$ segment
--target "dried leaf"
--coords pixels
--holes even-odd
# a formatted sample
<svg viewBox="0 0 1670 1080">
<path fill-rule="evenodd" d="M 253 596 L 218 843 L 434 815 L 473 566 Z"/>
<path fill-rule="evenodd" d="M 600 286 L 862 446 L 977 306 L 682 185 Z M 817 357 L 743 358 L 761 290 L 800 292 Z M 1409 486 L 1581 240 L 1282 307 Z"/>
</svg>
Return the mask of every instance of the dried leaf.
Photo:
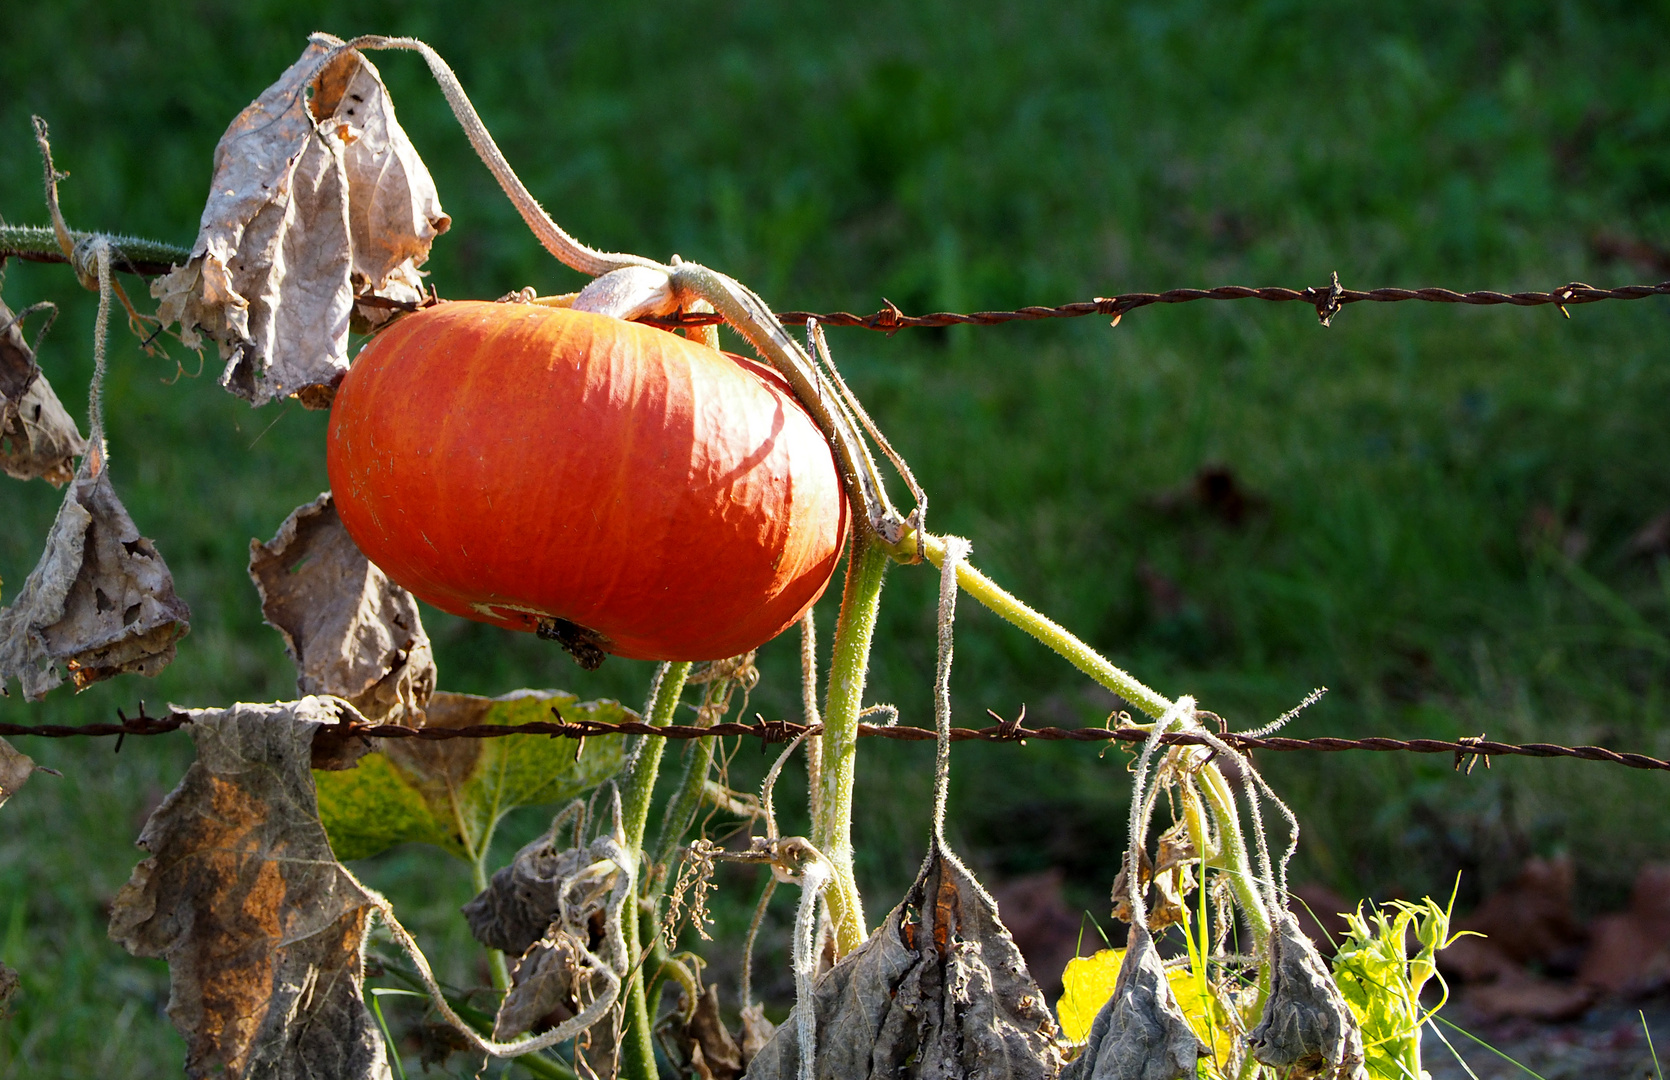
<svg viewBox="0 0 1670 1080">
<path fill-rule="evenodd" d="M 0 610 L 0 693 L 10 678 L 18 678 L 28 699 L 38 700 L 62 681 L 61 666 L 78 689 L 128 671 L 154 677 L 173 659 L 176 641 L 189 630 L 189 608 L 175 595 L 171 573 L 150 540 L 142 537 L 117 496 L 97 455 L 90 455 L 66 494 L 39 561 L 10 607 Z"/>
<path fill-rule="evenodd" d="M 221 382 L 256 406 L 313 388 L 331 388 L 347 368 L 347 337 L 357 295 L 416 300 L 418 273 L 432 241 L 451 224 L 440 207 L 433 182 L 394 116 L 392 103 L 375 67 L 356 51 L 322 62 L 337 39 L 318 34 L 295 64 L 232 122 L 217 147 L 211 191 L 189 261 L 152 285 L 164 324 L 179 321 L 186 344 L 196 347 L 201 332 L 216 340 L 226 365 Z M 365 318 L 373 324 L 389 317 L 386 308 L 365 307 Z M 305 405 L 328 404 L 328 392 L 303 395 Z"/>
<path fill-rule="evenodd" d="M 13 748 L 5 739 L 0 738 L 0 807 L 38 770 L 32 759 Z"/>
<path fill-rule="evenodd" d="M 75 459 L 86 451 L 86 442 L 43 374 L 10 309 L 0 300 L 0 364 L 0 469 L 16 479 L 42 478 L 58 487 L 75 477 Z"/>
<path fill-rule="evenodd" d="M 1363 1077 L 1364 1046 L 1358 1024 L 1322 959 L 1289 911 L 1277 914 L 1278 924 L 1271 936 L 1271 989 L 1261 1021 L 1248 1036 L 1248 1045 L 1253 1058 L 1299 1080 Z"/>
<path fill-rule="evenodd" d="M 412 594 L 394 584 L 360 552 L 342 525 L 328 492 L 290 514 L 270 543 L 251 541 L 249 573 L 261 595 L 265 620 L 281 633 L 297 669 L 300 694 L 329 694 L 349 700 L 369 721 L 419 723 L 435 685 L 436 670 L 430 645 Z"/>
<path fill-rule="evenodd" d="M 318 817 L 308 765 L 315 727 L 336 721 L 334 703 L 313 696 L 289 703 L 193 711 L 190 727 L 199 757 L 147 823 L 137 844 L 148 852 L 112 905 L 110 937 L 137 956 L 166 957 L 171 969 L 170 1017 L 186 1039 L 188 1077 L 332 1078 L 389 1077 L 383 1046 L 361 998 L 362 948 L 373 908 L 371 897 L 333 857 Z"/>
<path fill-rule="evenodd" d="M 1055 1024 L 988 894 L 954 856 L 936 844 L 916 885 L 877 932 L 820 978 L 811 997 L 817 1027 L 815 1075 L 821 1080 L 873 1077 L 964 1077 L 989 1080 L 1052 1078 L 1060 1065 L 1054 1048 Z M 799 1044 L 792 1015 L 749 1063 L 748 1080 L 791 1079 L 799 1074 Z"/>
<path fill-rule="evenodd" d="M 777 1029 L 765 1016 L 763 1004 L 757 1002 L 743 1007 L 740 1013 L 742 1062 L 746 1068 L 770 1040 Z"/>
<path fill-rule="evenodd" d="M 1061 1080 L 1174 1080 L 1195 1074 L 1197 1059 L 1206 1052 L 1176 999 L 1150 933 L 1141 925 L 1133 923 L 1113 994 L 1097 1014 L 1083 1052 L 1061 1071 Z"/>
<path fill-rule="evenodd" d="M 524 1033 L 546 1030 L 579 1014 L 584 1006 L 575 1000 L 576 986 L 593 982 L 584 976 L 582 943 L 565 931 L 557 931 L 550 936 L 537 941 L 523 953 L 515 969 L 512 987 L 505 997 L 496 1016 L 493 1037 L 498 1040 L 508 1040 Z M 588 1002 L 594 1000 L 601 987 L 593 984 Z"/>
<path fill-rule="evenodd" d="M 623 736 L 588 736 L 581 745 L 572 740 L 529 735 L 483 739 L 419 740 L 383 740 L 380 752 L 368 754 L 350 771 L 317 773 L 321 815 L 337 855 L 344 859 L 365 858 L 403 841 L 426 841 L 467 860 L 482 850 L 502 816 L 518 806 L 565 801 L 615 775 L 623 760 Z M 426 727 L 454 727 L 552 721 L 553 707 L 568 721 L 596 720 L 615 724 L 638 716 L 614 701 L 580 702 L 569 692 L 523 690 L 495 699 L 438 691 L 429 699 Z"/>
<path fill-rule="evenodd" d="M 596 860 L 594 854 L 585 848 L 555 849 L 546 835 L 523 847 L 508 865 L 495 872 L 486 889 L 462 907 L 473 936 L 484 945 L 516 957 L 524 954 L 544 938 L 550 925 L 560 917 L 563 894 L 579 874 Z M 605 885 L 595 903 L 586 906 L 599 911 L 609 888 Z M 568 927 L 578 934 L 585 926 L 579 924 Z"/>
<path fill-rule="evenodd" d="M 674 1042 L 684 1053 L 693 1074 L 702 1080 L 734 1080 L 743 1071 L 743 1052 L 720 1016 L 717 984 L 709 983 L 696 1002 L 690 1020 L 675 1030 Z"/>
</svg>

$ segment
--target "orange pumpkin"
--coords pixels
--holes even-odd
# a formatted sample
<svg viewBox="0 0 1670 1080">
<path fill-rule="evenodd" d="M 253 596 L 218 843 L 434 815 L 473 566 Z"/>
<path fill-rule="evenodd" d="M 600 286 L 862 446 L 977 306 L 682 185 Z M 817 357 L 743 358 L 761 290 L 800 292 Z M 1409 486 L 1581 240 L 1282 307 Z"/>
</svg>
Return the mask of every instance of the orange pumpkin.
<svg viewBox="0 0 1670 1080">
<path fill-rule="evenodd" d="M 583 664 L 606 653 L 641 659 L 702 660 L 740 655 L 791 626 L 827 587 L 846 537 L 848 511 L 832 451 L 781 376 L 764 366 L 650 327 L 589 313 L 512 303 L 450 302 L 402 317 L 363 348 L 334 396 L 328 440 L 328 472 L 341 520 L 363 552 L 393 580 L 432 605 L 459 615 L 562 640 Z"/>
</svg>

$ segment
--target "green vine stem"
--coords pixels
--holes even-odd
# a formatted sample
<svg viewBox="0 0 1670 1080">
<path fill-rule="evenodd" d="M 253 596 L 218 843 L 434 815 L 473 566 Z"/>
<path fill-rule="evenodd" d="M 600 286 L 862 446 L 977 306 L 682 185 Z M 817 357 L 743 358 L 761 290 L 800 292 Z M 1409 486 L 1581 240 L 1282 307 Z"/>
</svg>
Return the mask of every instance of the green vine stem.
<svg viewBox="0 0 1670 1080">
<path fill-rule="evenodd" d="M 869 655 L 889 552 L 872 530 L 861 526 L 854 533 L 839 618 L 835 632 L 821 746 L 817 819 L 813 822 L 813 844 L 831 862 L 834 873 L 825 896 L 834 930 L 836 955 L 845 955 L 864 941 L 867 927 L 854 875 L 851 830 L 857 740 Z"/>
<path fill-rule="evenodd" d="M 1093 679 L 1156 720 L 1162 717 L 1172 705 L 1170 701 L 1100 655 L 1097 651 L 1057 623 L 1030 607 L 965 562 L 958 565 L 958 586 L 992 611 L 1049 647 Z M 914 533 L 905 538 L 890 554 L 902 561 L 914 560 L 918 555 L 916 537 L 921 537 L 921 554 L 937 568 L 942 564 L 945 548 L 943 539 L 929 534 Z"/>
<path fill-rule="evenodd" d="M 638 894 L 629 895 L 622 911 L 623 930 L 632 967 L 627 976 L 625 991 L 625 1012 L 621 1059 L 622 1075 L 633 1080 L 657 1080 L 654 1045 L 642 970 L 636 960 L 642 948 Z M 650 806 L 666 739 L 643 736 L 622 783 L 622 821 L 625 834 L 624 846 L 643 866 L 642 843 Z M 663 727 L 671 723 L 692 664 L 687 661 L 663 666 L 650 707 L 648 723 Z M 638 873 L 640 889 L 645 874 Z"/>
<path fill-rule="evenodd" d="M 111 247 L 111 261 L 113 270 L 150 274 L 165 273 L 170 266 L 189 261 L 189 249 L 147 239 L 116 235 L 106 235 Z M 13 256 L 32 261 L 69 262 L 52 227 L 0 225 L 0 259 Z M 79 244 L 99 234 L 70 230 L 69 235 L 74 244 Z"/>
<path fill-rule="evenodd" d="M 1207 763 L 1197 773 L 1201 793 L 1211 808 L 1219 830 L 1219 850 L 1215 863 L 1228 877 L 1232 888 L 1253 932 L 1255 954 L 1263 956 L 1272 928 L 1273 913 L 1267 911 L 1257 877 L 1253 871 L 1239 818 L 1234 793 L 1215 763 Z"/>
</svg>

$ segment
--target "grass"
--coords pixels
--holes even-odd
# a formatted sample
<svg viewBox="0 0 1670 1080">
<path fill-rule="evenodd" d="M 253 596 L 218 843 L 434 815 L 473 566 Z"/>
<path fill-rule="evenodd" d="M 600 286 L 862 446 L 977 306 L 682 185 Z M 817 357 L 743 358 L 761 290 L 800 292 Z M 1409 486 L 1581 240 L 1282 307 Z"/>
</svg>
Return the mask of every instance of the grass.
<svg viewBox="0 0 1670 1080">
<path fill-rule="evenodd" d="M 988 309 L 1182 285 L 1325 283 L 1514 289 L 1656 280 L 1663 274 L 1593 254 L 1597 234 L 1670 246 L 1670 73 L 1660 61 L 1670 13 L 1662 4 L 1406 5 L 1317 15 L 1303 4 L 813 6 L 479 5 L 469 17 L 438 3 L 206 5 L 162 0 L 145 6 L 65 2 L 9 13 L 0 77 L 0 214 L 16 224 L 45 221 L 27 115 L 51 120 L 71 224 L 190 242 L 223 126 L 297 55 L 307 31 L 414 33 L 448 57 L 526 182 L 575 234 L 602 247 L 699 259 L 738 275 L 783 309 Z M 1572 310 L 1354 305 L 1323 331 L 1303 307 L 1246 302 L 1142 310 L 1123 320 L 941 332 L 832 332 L 836 358 L 934 497 L 934 527 L 973 538 L 977 564 L 1166 693 L 1192 692 L 1239 727 L 1273 718 L 1319 684 L 1332 689 L 1290 732 L 1551 740 L 1670 754 L 1670 572 L 1628 553 L 1635 531 L 1669 506 L 1670 306 L 1658 300 Z M 177 663 L 154 684 L 125 679 L 38 705 L 0 701 L 6 722 L 86 722 L 145 699 L 203 705 L 289 696 L 293 677 L 244 577 L 247 545 L 324 487 L 321 415 L 281 404 L 254 414 L 214 386 L 214 359 L 194 378 L 118 339 L 108 392 L 114 478 L 131 512 L 167 558 L 195 618 Z M 0 1076 L 169 1075 L 183 1050 L 163 1016 L 165 965 L 127 957 L 103 939 L 104 906 L 133 866 L 139 821 L 190 761 L 183 736 L 110 744 L 17 740 L 64 779 L 40 775 L 0 812 L 0 956 L 26 979 L 0 1040 Z M 1661 777 L 1587 763 L 1502 760 L 1462 778 L 1444 757 L 1269 755 L 1263 763 L 1306 824 L 1302 871 L 1351 895 L 1431 892 L 1463 868 L 1464 901 L 1534 851 L 1571 850 L 1589 907 L 1622 897 L 1635 864 L 1670 848 Z M 953 775 L 953 842 L 993 877 L 1063 866 L 1073 901 L 1100 915 L 1121 838 L 1125 783 L 1117 755 L 1035 742 L 1026 748 L 959 746 Z M 469 150 L 413 57 L 378 60 L 455 223 L 429 264 L 443 296 L 576 287 L 525 233 Z M 954 694 L 963 723 L 996 711 L 1064 723 L 1099 721 L 1107 709 L 1066 666 L 980 610 L 963 611 Z M 856 809 L 860 880 L 877 918 L 914 874 L 927 826 L 926 748 L 865 744 Z M 426 612 L 447 687 L 481 693 L 548 684 L 639 703 L 648 668 L 615 660 L 587 675 L 546 644 Z M 872 686 L 914 723 L 930 717 L 933 574 L 897 568 L 886 591 Z M 470 894 L 467 871 L 413 848 L 359 868 L 396 899 L 454 982 L 476 978 L 455 907 Z M 13 308 L 47 297 L 64 308 L 41 362 L 73 413 L 84 409 L 92 307 L 63 267 L 12 264 L 4 288 Z M 0 479 L 0 576 L 14 593 L 36 558 L 60 496 L 46 486 Z M 1205 465 L 1225 465 L 1254 502 L 1238 526 L 1179 497 Z M 768 646 L 754 709 L 795 717 L 794 641 Z M 758 777 L 767 759 L 751 750 L 732 763 L 740 784 Z M 503 830 L 505 852 L 540 825 L 531 811 Z M 744 909 L 758 882 L 726 879 Z M 747 916 L 719 908 L 720 932 Z"/>
</svg>

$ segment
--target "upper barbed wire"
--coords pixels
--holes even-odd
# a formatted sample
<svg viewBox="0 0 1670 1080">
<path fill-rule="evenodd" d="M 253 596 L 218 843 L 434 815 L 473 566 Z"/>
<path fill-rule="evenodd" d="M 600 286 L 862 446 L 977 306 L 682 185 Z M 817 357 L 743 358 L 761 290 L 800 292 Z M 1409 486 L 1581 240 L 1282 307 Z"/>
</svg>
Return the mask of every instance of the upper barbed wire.
<svg viewBox="0 0 1670 1080">
<path fill-rule="evenodd" d="M 1638 769 L 1670 771 L 1670 760 L 1596 746 L 1498 742 L 1481 737 L 1463 737 L 1455 740 L 1367 737 L 1354 739 L 1324 736 L 1305 739 L 1278 736 L 1255 737 L 1227 732 L 1210 737 L 1198 732 L 1179 731 L 1162 735 L 1162 745 L 1208 745 L 1214 739 L 1243 751 L 1314 752 L 1372 751 L 1454 755 L 1457 770 L 1467 761 L 1498 756 L 1565 758 L 1616 764 Z M 426 728 L 387 724 L 343 723 L 339 736 L 437 741 L 532 735 L 576 739 L 615 734 L 646 735 L 680 740 L 739 736 L 760 738 L 763 745 L 785 742 L 823 727 L 779 720 L 750 724 L 730 722 L 706 727 L 687 725 L 654 726 L 637 720 L 613 724 L 599 721 L 559 722 Z M 1141 743 L 1149 737 L 1148 729 L 1136 727 L 1026 727 L 1017 721 L 978 729 L 951 728 L 950 741 L 1024 743 L 1028 740 Z M 191 723 L 189 713 L 172 712 L 166 717 L 146 717 L 141 706 L 140 716 L 129 718 L 119 712 L 120 722 L 76 726 L 0 724 L 0 737 L 115 737 L 163 735 Z M 860 724 L 860 736 L 910 741 L 933 741 L 937 733 L 929 728 Z"/>
<path fill-rule="evenodd" d="M 1028 306 L 1011 310 L 906 314 L 889 300 L 875 313 L 785 311 L 775 313 L 780 324 L 801 325 L 812 319 L 827 327 L 856 327 L 890 333 L 904 329 L 1003 325 L 1007 323 L 1104 316 L 1117 323 L 1126 313 L 1151 305 L 1256 299 L 1271 302 L 1299 302 L 1315 308 L 1320 323 L 1326 327 L 1345 306 L 1356 303 L 1394 303 L 1412 301 L 1480 306 L 1555 306 L 1568 315 L 1567 307 L 1611 300 L 1635 300 L 1670 294 L 1670 282 L 1603 289 L 1575 281 L 1545 292 L 1459 291 L 1441 287 L 1356 290 L 1342 288 L 1336 271 L 1328 286 L 1302 288 L 1227 286 L 1211 288 L 1178 288 L 1160 292 L 1131 292 L 1053 306 Z M 186 254 L 184 249 L 118 236 L 113 239 L 113 264 L 117 270 L 148 275 L 168 273 L 170 253 Z M 50 229 L 0 226 L 0 262 L 8 257 L 47 262 L 68 262 L 66 257 L 46 245 Z M 675 316 L 640 319 L 643 323 L 669 328 L 721 325 L 724 317 L 711 313 L 687 313 Z M 361 297 L 358 302 L 410 311 L 439 302 L 435 296 L 414 304 L 377 297 Z M 32 243 L 20 243 L 27 232 Z"/>
</svg>

